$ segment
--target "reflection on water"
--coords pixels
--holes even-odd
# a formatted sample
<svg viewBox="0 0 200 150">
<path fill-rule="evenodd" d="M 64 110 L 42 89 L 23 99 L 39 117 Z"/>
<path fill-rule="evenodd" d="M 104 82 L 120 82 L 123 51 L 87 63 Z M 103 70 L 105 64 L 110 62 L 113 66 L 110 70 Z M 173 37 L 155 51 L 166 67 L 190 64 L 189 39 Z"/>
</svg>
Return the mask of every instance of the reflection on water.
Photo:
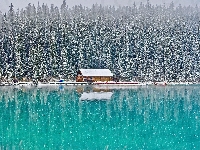
<svg viewBox="0 0 200 150">
<path fill-rule="evenodd" d="M 200 95 L 200 86 L 192 86 L 140 87 L 132 89 L 111 89 L 107 90 L 90 87 L 66 87 L 22 88 L 0 87 L 0 145 L 1 149 L 196 149 L 200 148 Z M 98 95 L 95 99 L 94 92 Z M 85 101 L 83 95 L 86 97 Z"/>
<path fill-rule="evenodd" d="M 92 92 L 86 93 L 88 92 L 84 92 L 80 95 L 82 96 L 78 99 L 83 100 L 110 100 L 112 96 L 113 93 L 111 92 Z"/>
</svg>

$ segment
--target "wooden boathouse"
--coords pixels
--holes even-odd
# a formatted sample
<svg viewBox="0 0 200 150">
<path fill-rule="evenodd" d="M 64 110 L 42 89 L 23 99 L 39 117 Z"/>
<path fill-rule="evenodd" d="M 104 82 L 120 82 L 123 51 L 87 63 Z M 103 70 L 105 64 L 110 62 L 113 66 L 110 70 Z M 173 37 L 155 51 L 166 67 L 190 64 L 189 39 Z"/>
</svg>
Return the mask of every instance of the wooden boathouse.
<svg viewBox="0 0 200 150">
<path fill-rule="evenodd" d="M 103 81 L 101 82 L 112 81 L 113 79 L 113 73 L 108 69 L 81 69 L 79 70 L 78 70 L 76 78 L 76 82 L 92 82 Z"/>
</svg>

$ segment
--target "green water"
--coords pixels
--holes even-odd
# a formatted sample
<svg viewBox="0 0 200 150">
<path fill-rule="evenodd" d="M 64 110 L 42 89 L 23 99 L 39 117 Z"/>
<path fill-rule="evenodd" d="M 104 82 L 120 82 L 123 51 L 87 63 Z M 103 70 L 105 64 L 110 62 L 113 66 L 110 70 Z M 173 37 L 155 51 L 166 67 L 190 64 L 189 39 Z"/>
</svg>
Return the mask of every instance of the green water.
<svg viewBox="0 0 200 150">
<path fill-rule="evenodd" d="M 154 150 L 177 149 L 200 149 L 200 86 L 175 86 L 157 87 L 146 87 L 127 89 L 111 89 L 100 93 L 104 95 L 108 93 L 112 92 L 109 99 L 102 98 L 98 100 L 90 99 L 90 97 L 86 100 L 80 100 L 82 93 L 85 89 L 80 92 L 81 87 L 75 87 L 27 88 L 12 88 L 0 87 L 0 149 L 62 149 L 66 150 L 71 149 L 89 149 L 87 150 L 102 149 L 150 149 Z M 89 87 L 91 93 L 93 88 Z"/>
</svg>

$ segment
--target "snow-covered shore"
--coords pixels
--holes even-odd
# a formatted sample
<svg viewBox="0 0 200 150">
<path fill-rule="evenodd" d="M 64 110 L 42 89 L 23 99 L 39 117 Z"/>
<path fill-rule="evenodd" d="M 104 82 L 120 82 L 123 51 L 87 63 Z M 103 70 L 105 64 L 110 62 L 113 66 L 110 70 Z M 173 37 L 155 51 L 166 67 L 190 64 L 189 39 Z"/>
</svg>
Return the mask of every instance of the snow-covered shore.
<svg viewBox="0 0 200 150">
<path fill-rule="evenodd" d="M 40 87 L 62 85 L 68 86 L 79 85 L 92 85 L 104 87 L 107 86 L 114 86 L 118 87 L 129 86 L 127 87 L 136 86 L 146 86 L 150 85 L 159 86 L 178 85 L 196 85 L 200 84 L 200 83 L 188 82 L 121 82 L 112 82 L 114 81 L 106 82 L 94 82 L 90 83 L 86 82 L 77 82 L 73 81 L 67 82 L 66 81 L 60 82 L 41 82 L 35 83 L 31 81 L 29 82 L 19 82 L 15 83 L 11 82 L 2 82 L 1 81 L 0 86 L 35 86 Z"/>
</svg>

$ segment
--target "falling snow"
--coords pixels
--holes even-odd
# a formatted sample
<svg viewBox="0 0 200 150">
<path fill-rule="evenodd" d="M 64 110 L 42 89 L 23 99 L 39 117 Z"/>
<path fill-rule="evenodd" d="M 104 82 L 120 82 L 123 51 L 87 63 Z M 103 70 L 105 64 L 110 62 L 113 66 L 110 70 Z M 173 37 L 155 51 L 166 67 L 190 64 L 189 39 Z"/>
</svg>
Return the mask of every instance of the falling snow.
<svg viewBox="0 0 200 150">
<path fill-rule="evenodd" d="M 151 5 L 149 2 L 138 5 L 118 7 L 94 4 L 91 8 L 79 5 L 69 8 L 64 0 L 60 8 L 51 4 L 50 9 L 46 4 L 36 6 L 29 4 L 25 9 L 13 9 L 12 4 L 7 14 L 0 13 L 0 76 L 3 78 L 11 78 L 15 77 L 19 78 L 26 77 L 30 78 L 57 77 L 62 74 L 66 79 L 73 79 L 78 69 L 83 68 L 89 69 L 100 68 L 106 68 L 111 70 L 116 76 L 120 76 L 122 80 L 155 81 L 185 81 L 200 82 L 200 43 L 199 24 L 200 10 L 198 7 L 174 6 L 173 1 L 169 6 L 161 5 Z"/>
</svg>

